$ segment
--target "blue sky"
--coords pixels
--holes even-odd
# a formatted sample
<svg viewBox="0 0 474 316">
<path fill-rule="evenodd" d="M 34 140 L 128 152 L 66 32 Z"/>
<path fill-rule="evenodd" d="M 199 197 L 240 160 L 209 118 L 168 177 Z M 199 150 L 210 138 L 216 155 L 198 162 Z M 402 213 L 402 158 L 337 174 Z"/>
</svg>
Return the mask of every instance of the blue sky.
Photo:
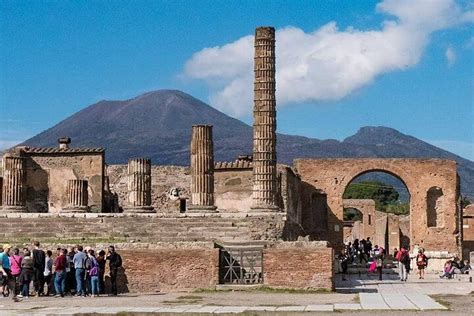
<svg viewBox="0 0 474 316">
<path fill-rule="evenodd" d="M 474 67 L 473 2 L 444 0 L 398 1 L 354 1 L 344 0 L 310 1 L 4 1 L 0 2 L 0 147 L 5 148 L 36 134 L 83 108 L 102 99 L 126 99 L 151 90 L 167 88 L 183 90 L 231 115 L 251 124 L 251 49 L 252 35 L 257 25 L 272 25 L 277 29 L 278 91 L 278 132 L 321 138 L 343 139 L 366 125 L 392 127 L 468 158 L 474 161 Z"/>
</svg>

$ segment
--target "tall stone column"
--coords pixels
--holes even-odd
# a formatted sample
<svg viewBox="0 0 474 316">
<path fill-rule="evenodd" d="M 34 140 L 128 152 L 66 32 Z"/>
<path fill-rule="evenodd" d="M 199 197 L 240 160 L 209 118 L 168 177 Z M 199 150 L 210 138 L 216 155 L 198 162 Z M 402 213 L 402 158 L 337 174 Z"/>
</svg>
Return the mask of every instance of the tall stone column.
<svg viewBox="0 0 474 316">
<path fill-rule="evenodd" d="M 214 161 L 213 146 L 212 125 L 195 125 L 192 127 L 191 154 L 191 204 L 188 208 L 189 211 L 194 212 L 216 212 L 216 207 L 214 204 Z"/>
<path fill-rule="evenodd" d="M 63 211 L 68 212 L 86 212 L 89 210 L 88 203 L 88 181 L 84 180 L 68 180 L 66 188 L 67 206 L 63 208 Z"/>
<path fill-rule="evenodd" d="M 278 211 L 277 196 L 276 148 L 276 108 L 275 85 L 275 31 L 273 27 L 258 27 L 255 32 L 254 81 L 254 101 L 253 150 L 253 201 L 252 210 L 257 211 Z"/>
<path fill-rule="evenodd" d="M 3 200 L 3 206 L 2 208 L 3 212 L 27 212 L 26 203 L 26 163 L 25 158 L 13 156 L 4 156 L 3 161 L 3 167 L 4 171 L 2 192 Z"/>
<path fill-rule="evenodd" d="M 144 158 L 135 158 L 128 161 L 128 203 L 124 209 L 125 212 L 132 213 L 146 213 L 153 212 L 154 209 L 151 205 L 151 160 Z"/>
</svg>

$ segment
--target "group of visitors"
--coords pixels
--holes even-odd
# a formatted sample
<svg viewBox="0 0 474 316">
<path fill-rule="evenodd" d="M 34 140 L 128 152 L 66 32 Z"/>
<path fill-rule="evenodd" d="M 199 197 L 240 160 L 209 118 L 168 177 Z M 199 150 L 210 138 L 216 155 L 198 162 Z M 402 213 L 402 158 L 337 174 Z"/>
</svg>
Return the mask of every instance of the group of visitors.
<svg viewBox="0 0 474 316">
<path fill-rule="evenodd" d="M 454 278 L 455 274 L 468 274 L 471 269 L 472 271 L 472 268 L 467 260 L 462 261 L 458 258 L 454 258 L 453 260 L 447 260 L 444 266 L 443 273 L 438 277 L 443 278 L 447 277 L 446 278 L 450 279 Z"/>
<path fill-rule="evenodd" d="M 361 264 L 365 261 L 367 263 L 369 258 L 372 251 L 372 243 L 369 236 L 367 239 L 363 239 L 359 241 L 359 239 L 354 239 L 353 243 L 349 242 L 344 246 L 349 257 L 349 263 L 357 263 Z"/>
<path fill-rule="evenodd" d="M 117 273 L 122 264 L 121 256 L 115 250 L 114 246 L 109 246 L 107 253 L 103 250 L 97 252 L 92 248 L 79 245 L 67 248 L 57 248 L 54 258 L 51 250 L 44 251 L 40 246 L 40 242 L 34 242 L 32 247 L 23 247 L 21 254 L 19 248 L 12 249 L 9 244 L 5 244 L 0 251 L 0 295 L 6 297 L 11 296 L 15 299 L 27 298 L 31 295 L 36 296 L 48 296 L 54 294 L 58 297 L 63 297 L 67 294 L 82 297 L 88 296 L 95 297 L 105 293 L 105 285 L 104 280 L 106 261 L 109 261 L 111 291 L 111 295 L 117 295 Z"/>
</svg>

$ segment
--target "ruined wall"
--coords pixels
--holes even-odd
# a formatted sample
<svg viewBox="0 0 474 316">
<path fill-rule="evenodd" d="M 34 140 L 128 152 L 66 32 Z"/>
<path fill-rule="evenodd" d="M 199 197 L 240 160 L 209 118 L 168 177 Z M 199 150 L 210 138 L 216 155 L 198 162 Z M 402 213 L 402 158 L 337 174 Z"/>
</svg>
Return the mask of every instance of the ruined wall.
<svg viewBox="0 0 474 316">
<path fill-rule="evenodd" d="M 375 211 L 376 213 L 375 205 L 375 201 L 370 199 L 343 199 L 343 208 L 354 208 L 360 211 L 363 216 L 362 223 L 360 223 L 356 235 L 353 234 L 354 237 L 358 239 L 365 239 L 369 236 L 373 242 L 375 238 L 376 229 L 375 225 L 376 219 Z"/>
<path fill-rule="evenodd" d="M 151 171 L 152 187 L 152 205 L 158 213 L 162 213 L 170 215 L 179 215 L 180 209 L 180 199 L 189 199 L 191 177 L 189 167 L 152 165 Z M 215 203 L 218 211 L 233 212 L 248 212 L 252 204 L 252 168 L 245 168 L 225 169 L 215 169 L 214 177 Z M 287 211 L 291 220 L 299 223 L 301 219 L 301 211 L 300 180 L 288 166 L 278 165 L 279 203 L 282 211 Z M 127 165 L 108 165 L 107 174 L 109 178 L 111 192 L 116 193 L 118 197 L 118 202 L 121 207 L 125 205 L 127 197 Z M 180 195 L 174 199 L 170 198 L 170 192 L 174 189 Z"/>
<path fill-rule="evenodd" d="M 337 248 L 342 242 L 343 201 L 342 196 L 348 184 L 356 177 L 369 171 L 384 171 L 396 176 L 404 182 L 410 194 L 410 214 L 411 222 L 410 237 L 412 245 L 418 244 L 428 250 L 447 250 L 453 253 L 458 253 L 460 242 L 457 237 L 459 232 L 457 202 L 458 197 L 456 165 L 455 161 L 436 159 L 396 159 L 363 158 L 359 159 L 295 159 L 295 167 L 305 185 L 314 191 L 319 190 L 327 194 L 327 203 L 329 211 L 328 224 L 328 238 Z M 428 227 L 428 214 L 427 191 L 434 186 L 442 189 L 443 194 L 442 215 L 444 221 L 442 226 Z M 311 209 L 308 205 L 302 209 Z M 309 201 L 309 197 L 304 198 Z"/>
<path fill-rule="evenodd" d="M 234 170 L 216 170 L 214 174 L 215 180 L 215 204 L 219 210 L 224 210 L 228 212 L 236 212 L 249 211 L 252 204 L 252 169 L 236 169 Z"/>
<path fill-rule="evenodd" d="M 471 204 L 463 209 L 463 254 L 464 258 L 469 258 L 469 253 L 474 251 L 474 204 Z"/>
<path fill-rule="evenodd" d="M 180 203 L 179 198 L 189 198 L 191 178 L 189 167 L 169 166 L 160 166 L 152 165 L 151 171 L 152 187 L 152 205 L 157 212 L 179 215 L 180 211 Z M 127 165 L 110 165 L 106 167 L 110 183 L 110 190 L 118 195 L 119 206 L 123 208 L 126 204 L 127 198 Z M 170 191 L 175 188 L 180 197 L 173 198 L 170 198 Z"/>
<path fill-rule="evenodd" d="M 103 153 L 67 153 L 62 154 L 26 154 L 26 173 L 27 197 L 26 204 L 29 212 L 48 212 L 57 213 L 68 204 L 66 191 L 67 181 L 76 179 L 88 181 L 88 203 L 91 212 L 101 212 L 102 208 L 104 161 Z"/>
<path fill-rule="evenodd" d="M 264 283 L 269 286 L 276 287 L 313 289 L 334 289 L 334 269 L 332 264 L 334 254 L 333 249 L 322 245 L 317 242 L 287 242 L 277 244 L 273 247 L 264 249 L 264 256 L 263 260 L 264 272 Z"/>
</svg>

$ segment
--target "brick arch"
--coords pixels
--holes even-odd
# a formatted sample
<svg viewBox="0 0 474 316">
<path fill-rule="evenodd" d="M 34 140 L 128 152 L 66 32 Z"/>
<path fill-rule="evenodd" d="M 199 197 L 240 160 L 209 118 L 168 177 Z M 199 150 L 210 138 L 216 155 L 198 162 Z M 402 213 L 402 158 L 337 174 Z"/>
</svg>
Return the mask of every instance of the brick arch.
<svg viewBox="0 0 474 316">
<path fill-rule="evenodd" d="M 330 213 L 326 238 L 337 248 L 342 242 L 343 201 L 342 197 L 346 187 L 353 179 L 362 174 L 373 171 L 386 172 L 399 178 L 406 186 L 410 195 L 410 241 L 412 245 L 418 244 L 429 250 L 438 251 L 447 251 L 451 253 L 458 253 L 460 248 L 459 233 L 459 226 L 456 219 L 459 214 L 456 202 L 459 195 L 456 165 L 456 161 L 437 159 L 409 159 L 355 158 L 351 159 L 341 158 L 334 159 L 296 159 L 294 165 L 309 193 L 311 189 L 324 191 L 327 195 L 327 202 Z M 445 225 L 441 227 L 428 227 L 426 212 L 427 202 L 426 198 L 428 189 L 434 186 L 442 188 L 444 195 L 444 211 Z M 303 211 L 305 208 L 305 202 L 308 198 L 303 196 Z"/>
</svg>

